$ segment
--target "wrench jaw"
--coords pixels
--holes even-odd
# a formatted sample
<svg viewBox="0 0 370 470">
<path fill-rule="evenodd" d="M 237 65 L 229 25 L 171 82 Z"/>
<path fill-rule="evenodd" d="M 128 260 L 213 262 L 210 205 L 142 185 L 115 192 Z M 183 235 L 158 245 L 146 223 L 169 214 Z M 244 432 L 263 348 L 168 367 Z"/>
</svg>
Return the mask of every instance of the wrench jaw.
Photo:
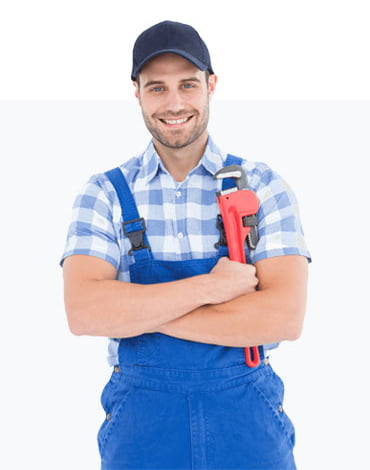
<svg viewBox="0 0 370 470">
<path fill-rule="evenodd" d="M 242 167 L 238 165 L 228 165 L 230 166 L 224 167 L 217 172 L 214 176 L 215 179 L 220 179 L 231 178 L 235 180 L 236 186 L 236 190 L 248 189 L 248 182 L 247 177 Z"/>
<path fill-rule="evenodd" d="M 224 190 L 217 191 L 216 194 L 218 197 L 233 193 L 234 192 L 238 191 L 237 187 L 232 187 L 234 188 L 231 188 Z"/>
</svg>

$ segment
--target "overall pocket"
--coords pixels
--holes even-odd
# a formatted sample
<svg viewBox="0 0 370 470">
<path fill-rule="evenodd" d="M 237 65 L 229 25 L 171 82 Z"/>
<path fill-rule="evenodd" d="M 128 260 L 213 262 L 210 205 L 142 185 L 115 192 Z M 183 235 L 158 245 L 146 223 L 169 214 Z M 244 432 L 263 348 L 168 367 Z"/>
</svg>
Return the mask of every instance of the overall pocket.
<svg viewBox="0 0 370 470">
<path fill-rule="evenodd" d="M 128 385 L 124 383 L 124 379 L 116 366 L 113 371 L 110 379 L 104 388 L 101 397 L 101 403 L 105 414 L 105 418 L 98 432 L 98 443 L 100 454 L 102 455 L 111 435 L 117 421 L 120 417 L 130 392 L 130 389 Z"/>
<path fill-rule="evenodd" d="M 270 365 L 265 368 L 265 373 L 260 376 L 251 384 L 259 397 L 261 402 L 264 403 L 267 415 L 271 417 L 272 422 L 277 423 L 277 429 L 279 430 L 286 440 L 290 449 L 293 449 L 295 442 L 295 432 L 294 427 L 290 419 L 285 412 L 283 407 L 284 395 L 284 385 L 281 379 L 273 370 Z"/>
</svg>

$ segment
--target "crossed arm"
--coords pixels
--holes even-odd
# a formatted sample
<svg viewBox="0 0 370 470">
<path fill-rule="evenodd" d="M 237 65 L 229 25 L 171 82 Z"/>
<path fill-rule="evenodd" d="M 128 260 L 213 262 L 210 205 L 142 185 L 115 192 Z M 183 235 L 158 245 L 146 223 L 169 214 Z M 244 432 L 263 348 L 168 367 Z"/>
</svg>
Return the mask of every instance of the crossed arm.
<svg viewBox="0 0 370 470">
<path fill-rule="evenodd" d="M 257 277 L 259 280 L 258 289 L 221 304 L 201 306 L 188 314 L 160 326 L 158 331 L 168 335 L 190 340 L 227 346 L 237 346 L 242 347 L 279 342 L 285 340 L 295 340 L 300 336 L 303 324 L 306 300 L 307 270 L 307 260 L 300 256 L 286 256 L 262 260 L 256 264 Z"/>
<path fill-rule="evenodd" d="M 183 339 L 220 345 L 241 347 L 297 339 L 301 332 L 305 312 L 307 273 L 307 260 L 301 256 L 287 256 L 271 258 L 257 262 L 256 266 L 244 265 L 222 258 L 210 273 L 172 282 L 150 285 L 133 284 L 115 280 L 117 271 L 111 264 L 98 258 L 82 255 L 73 255 L 66 259 L 63 266 L 66 310 L 70 328 L 73 334 L 114 337 L 128 337 L 153 332 L 159 332 Z"/>
</svg>

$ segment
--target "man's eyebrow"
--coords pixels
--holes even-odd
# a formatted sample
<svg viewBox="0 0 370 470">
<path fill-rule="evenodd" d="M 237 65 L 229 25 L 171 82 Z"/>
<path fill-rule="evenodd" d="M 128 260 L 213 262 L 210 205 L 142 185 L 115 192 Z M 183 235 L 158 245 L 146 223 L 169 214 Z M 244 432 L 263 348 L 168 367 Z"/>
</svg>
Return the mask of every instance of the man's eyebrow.
<svg viewBox="0 0 370 470">
<path fill-rule="evenodd" d="M 181 82 L 187 82 L 192 81 L 201 83 L 200 82 L 200 80 L 196 77 L 189 77 L 191 78 L 182 79 Z"/>
<path fill-rule="evenodd" d="M 151 80 L 146 83 L 145 82 L 144 88 L 146 88 L 157 85 L 164 85 L 165 83 L 164 81 L 158 80 Z M 196 77 L 188 77 L 190 78 L 185 78 L 180 80 L 181 83 L 188 82 L 196 82 L 200 83 L 200 80 Z"/>
<path fill-rule="evenodd" d="M 157 80 L 152 80 L 148 82 L 144 85 L 144 89 L 145 88 L 155 85 L 163 85 L 164 83 L 163 81 Z"/>
</svg>

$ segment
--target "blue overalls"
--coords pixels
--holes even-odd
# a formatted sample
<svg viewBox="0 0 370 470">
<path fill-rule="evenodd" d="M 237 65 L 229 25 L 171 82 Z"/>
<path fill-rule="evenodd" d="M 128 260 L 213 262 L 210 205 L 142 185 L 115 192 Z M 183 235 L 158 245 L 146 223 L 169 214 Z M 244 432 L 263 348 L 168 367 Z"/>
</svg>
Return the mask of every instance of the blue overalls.
<svg viewBox="0 0 370 470">
<path fill-rule="evenodd" d="M 264 357 L 263 348 L 259 347 L 261 358 L 260 365 L 252 369 L 246 365 L 243 348 L 222 346 L 195 342 L 179 339 L 158 333 L 119 339 L 119 363 L 115 366 L 110 379 L 103 391 L 101 401 L 107 417 L 99 431 L 98 440 L 103 470 L 166 470 L 217 470 L 291 470 L 296 469 L 293 456 L 294 427 L 282 408 L 284 390 L 282 381 L 274 372 Z M 225 256 L 225 247 L 220 246 L 218 254 L 213 258 L 178 261 L 161 261 L 153 258 L 135 202 L 121 171 L 114 170 L 107 173 L 115 187 L 121 203 L 123 220 L 127 221 L 124 230 L 132 242 L 135 261 L 130 268 L 131 282 L 144 284 L 165 282 L 210 272 L 220 256 Z M 226 164 L 236 163 L 230 155 Z M 231 181 L 224 180 L 224 189 Z"/>
</svg>

